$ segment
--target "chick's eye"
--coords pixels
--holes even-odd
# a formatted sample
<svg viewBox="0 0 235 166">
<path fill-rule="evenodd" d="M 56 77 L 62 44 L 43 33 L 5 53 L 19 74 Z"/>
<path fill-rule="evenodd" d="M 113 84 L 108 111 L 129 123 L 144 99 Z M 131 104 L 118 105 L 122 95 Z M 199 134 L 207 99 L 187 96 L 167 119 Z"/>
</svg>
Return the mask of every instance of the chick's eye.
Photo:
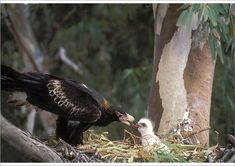
<svg viewBox="0 0 235 166">
<path fill-rule="evenodd" d="M 144 123 L 140 123 L 141 126 L 146 127 L 146 124 Z"/>
</svg>

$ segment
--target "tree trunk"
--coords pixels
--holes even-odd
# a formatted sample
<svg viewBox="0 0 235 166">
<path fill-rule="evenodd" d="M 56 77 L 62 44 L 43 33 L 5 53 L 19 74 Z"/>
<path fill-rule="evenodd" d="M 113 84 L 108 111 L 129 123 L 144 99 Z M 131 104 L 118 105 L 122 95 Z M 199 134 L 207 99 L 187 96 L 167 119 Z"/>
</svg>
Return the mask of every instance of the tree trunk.
<svg viewBox="0 0 235 166">
<path fill-rule="evenodd" d="M 199 131 L 210 127 L 210 116 L 211 100 L 213 80 L 215 65 L 215 60 L 212 59 L 210 47 L 207 40 L 203 47 L 197 46 L 196 42 L 192 42 L 192 48 L 190 52 L 188 61 L 185 70 L 184 77 L 185 83 L 185 87 L 187 92 L 187 96 L 189 115 L 189 119 L 191 119 L 193 123 L 191 124 L 194 131 Z M 192 137 L 193 142 L 199 143 L 203 145 L 209 145 L 209 131 L 207 130 L 197 134 Z"/>
<path fill-rule="evenodd" d="M 211 55 L 207 40 L 207 32 L 199 32 L 197 16 L 193 14 L 191 25 L 192 30 L 188 33 L 185 26 L 177 28 L 176 24 L 181 11 L 177 11 L 180 5 L 171 5 L 163 4 L 158 6 L 153 5 L 155 27 L 154 60 L 152 80 L 152 84 L 150 96 L 148 116 L 155 124 L 155 130 L 159 135 L 164 135 L 177 125 L 184 119 L 191 121 L 190 126 L 193 130 L 193 132 L 209 127 L 209 119 L 211 95 L 214 67 L 214 62 Z M 194 135 L 192 141 L 195 143 L 199 143 L 208 145 L 209 141 L 208 130 Z M 182 131 L 183 136 L 187 134 Z"/>
</svg>

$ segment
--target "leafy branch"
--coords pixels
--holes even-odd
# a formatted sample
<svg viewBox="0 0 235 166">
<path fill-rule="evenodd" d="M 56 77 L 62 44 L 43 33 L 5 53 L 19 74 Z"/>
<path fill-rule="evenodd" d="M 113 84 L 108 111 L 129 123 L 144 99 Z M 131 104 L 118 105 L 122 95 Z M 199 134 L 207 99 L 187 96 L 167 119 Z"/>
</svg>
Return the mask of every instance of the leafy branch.
<svg viewBox="0 0 235 166">
<path fill-rule="evenodd" d="M 234 20 L 235 20 L 234 15 L 234 11 L 232 11 L 232 5 L 228 4 L 190 4 L 185 4 L 180 7 L 179 10 L 183 10 L 180 15 L 177 22 L 177 26 L 179 27 L 185 25 L 188 32 L 191 30 L 191 24 L 192 16 L 193 14 L 197 14 L 199 21 L 199 26 L 203 29 L 208 28 L 209 32 L 209 41 L 212 54 L 213 58 L 216 58 L 218 54 L 222 64 L 224 64 L 224 56 L 229 55 L 234 55 L 235 49 L 235 41 Z"/>
</svg>

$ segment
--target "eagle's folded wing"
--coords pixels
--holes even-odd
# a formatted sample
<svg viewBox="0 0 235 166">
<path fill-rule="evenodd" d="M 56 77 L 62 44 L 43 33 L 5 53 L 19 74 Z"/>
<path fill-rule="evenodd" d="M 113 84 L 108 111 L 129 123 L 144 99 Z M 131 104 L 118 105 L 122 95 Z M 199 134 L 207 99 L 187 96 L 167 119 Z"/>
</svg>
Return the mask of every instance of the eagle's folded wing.
<svg viewBox="0 0 235 166">
<path fill-rule="evenodd" d="M 85 89 L 80 86 L 76 85 L 75 83 L 62 80 L 58 80 L 57 79 L 53 80 L 50 80 L 47 85 L 48 90 L 50 96 L 53 101 L 60 109 L 64 111 L 65 114 L 69 120 L 77 120 L 83 122 L 90 123 L 94 122 L 100 118 L 101 114 L 101 110 L 99 105 L 95 98 L 88 93 Z"/>
</svg>

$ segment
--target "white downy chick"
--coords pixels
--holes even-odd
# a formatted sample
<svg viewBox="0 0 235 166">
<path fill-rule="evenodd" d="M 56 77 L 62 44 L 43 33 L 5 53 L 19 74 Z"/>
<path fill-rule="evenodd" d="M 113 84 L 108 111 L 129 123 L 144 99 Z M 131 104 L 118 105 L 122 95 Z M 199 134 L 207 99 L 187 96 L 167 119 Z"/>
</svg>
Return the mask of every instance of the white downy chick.
<svg viewBox="0 0 235 166">
<path fill-rule="evenodd" d="M 169 149 L 165 144 L 161 143 L 161 141 L 159 137 L 155 135 L 153 130 L 153 126 L 150 120 L 146 118 L 143 118 L 138 121 L 137 125 L 134 125 L 134 127 L 138 128 L 139 133 L 140 131 L 141 137 L 141 142 L 145 150 L 150 151 L 148 150 L 155 149 L 155 147 L 158 147 L 158 149 L 169 152 Z M 154 146 L 155 145 L 157 146 Z"/>
</svg>

